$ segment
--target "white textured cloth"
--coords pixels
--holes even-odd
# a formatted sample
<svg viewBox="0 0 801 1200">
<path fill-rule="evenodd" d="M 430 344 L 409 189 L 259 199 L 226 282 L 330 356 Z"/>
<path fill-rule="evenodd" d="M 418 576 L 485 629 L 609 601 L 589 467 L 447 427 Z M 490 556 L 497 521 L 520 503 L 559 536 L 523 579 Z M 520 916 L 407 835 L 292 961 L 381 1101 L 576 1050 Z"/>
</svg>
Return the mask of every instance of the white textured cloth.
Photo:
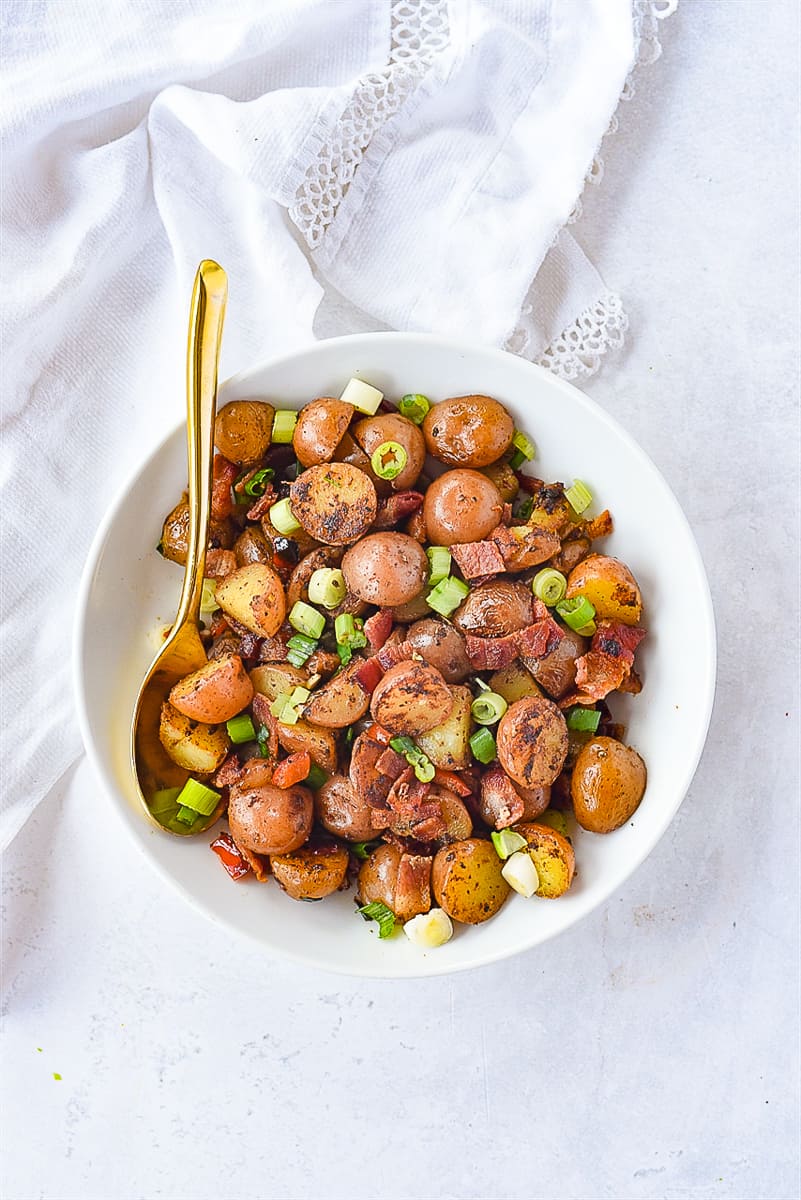
<svg viewBox="0 0 801 1200">
<path fill-rule="evenodd" d="M 0 7 L 3 64 L 3 493 L 2 846 L 81 749 L 73 718 L 69 660 L 73 597 L 89 540 L 116 486 L 183 410 L 185 329 L 192 277 L 201 257 L 219 259 L 231 279 L 221 375 L 312 339 L 314 316 L 326 285 L 336 289 L 373 320 L 401 329 L 427 329 L 509 346 L 570 376 L 593 370 L 606 345 L 619 343 L 626 318 L 570 235 L 564 232 L 587 178 L 599 176 L 596 154 L 636 58 L 658 51 L 654 22 L 671 0 L 430 0 L 56 0 L 5 0 Z"/>
</svg>

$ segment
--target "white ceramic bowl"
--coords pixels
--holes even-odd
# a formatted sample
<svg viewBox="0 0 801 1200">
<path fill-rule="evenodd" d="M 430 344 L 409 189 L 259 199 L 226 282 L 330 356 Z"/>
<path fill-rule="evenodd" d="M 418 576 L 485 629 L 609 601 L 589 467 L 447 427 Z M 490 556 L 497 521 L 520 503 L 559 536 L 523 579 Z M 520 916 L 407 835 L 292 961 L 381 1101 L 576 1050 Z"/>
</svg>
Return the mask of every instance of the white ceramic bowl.
<svg viewBox="0 0 801 1200">
<path fill-rule="evenodd" d="M 575 845 L 578 873 L 570 893 L 557 900 L 511 898 L 496 918 L 478 927 L 459 927 L 448 945 L 425 953 L 401 936 L 380 942 L 375 927 L 355 915 L 352 892 L 315 904 L 294 903 L 272 884 L 231 881 L 209 849 L 210 835 L 187 841 L 156 830 L 140 815 L 128 757 L 129 726 L 137 689 L 158 643 L 158 630 L 173 618 L 180 588 L 180 569 L 154 552 L 164 517 L 185 487 L 185 427 L 175 428 L 122 491 L 96 535 L 85 570 L 79 599 L 76 641 L 77 703 L 86 747 L 130 836 L 164 877 L 210 918 L 257 941 L 265 951 L 335 971 L 367 976 L 402 977 L 445 973 L 477 966 L 526 950 L 568 928 L 607 899 L 643 861 L 667 828 L 688 789 L 703 748 L 713 701 L 715 670 L 715 632 L 710 595 L 700 555 L 680 506 L 649 458 L 611 418 L 576 388 L 510 354 L 413 334 L 378 333 L 332 339 L 237 375 L 221 388 L 219 402 L 260 397 L 282 407 L 297 407 L 319 395 L 338 395 L 351 375 L 362 377 L 395 398 L 414 390 L 436 400 L 467 393 L 486 393 L 501 400 L 537 445 L 536 473 L 547 479 L 585 479 L 600 504 L 613 512 L 615 533 L 602 547 L 631 565 L 644 596 L 648 635 L 637 655 L 645 686 L 640 697 L 620 697 L 613 709 L 627 725 L 627 741 L 641 753 L 648 767 L 647 794 L 631 821 L 612 835 L 597 836 L 579 831 Z"/>
</svg>

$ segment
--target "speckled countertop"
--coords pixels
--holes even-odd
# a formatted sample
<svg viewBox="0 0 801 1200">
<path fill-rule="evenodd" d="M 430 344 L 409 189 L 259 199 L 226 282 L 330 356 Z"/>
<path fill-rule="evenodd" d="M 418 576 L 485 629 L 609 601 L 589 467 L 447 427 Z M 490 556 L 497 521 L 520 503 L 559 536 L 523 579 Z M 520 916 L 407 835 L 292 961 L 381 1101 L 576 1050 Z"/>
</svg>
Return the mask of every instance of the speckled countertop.
<svg viewBox="0 0 801 1200">
<path fill-rule="evenodd" d="M 585 389 L 627 426 L 662 469 L 688 514 L 708 566 L 720 633 L 718 695 L 708 746 L 688 798 L 663 841 L 625 887 L 583 924 L 523 957 L 461 977 L 399 983 L 345 980 L 265 959 L 205 922 L 167 889 L 125 839 L 85 762 L 43 804 L 5 857 L 2 1195 L 8 1200 L 222 1200 L 242 1196 L 284 1200 L 401 1200 L 499 1197 L 508 1200 L 676 1200 L 719 1197 L 790 1200 L 798 1197 L 798 668 L 790 652 L 797 643 L 798 356 L 797 213 L 797 17 L 793 2 L 690 0 L 661 28 L 664 50 L 604 148 L 606 180 L 586 195 L 578 236 L 631 313 L 629 340 Z M 352 329 L 359 318 L 331 297 L 320 316 L 320 336 Z"/>
</svg>

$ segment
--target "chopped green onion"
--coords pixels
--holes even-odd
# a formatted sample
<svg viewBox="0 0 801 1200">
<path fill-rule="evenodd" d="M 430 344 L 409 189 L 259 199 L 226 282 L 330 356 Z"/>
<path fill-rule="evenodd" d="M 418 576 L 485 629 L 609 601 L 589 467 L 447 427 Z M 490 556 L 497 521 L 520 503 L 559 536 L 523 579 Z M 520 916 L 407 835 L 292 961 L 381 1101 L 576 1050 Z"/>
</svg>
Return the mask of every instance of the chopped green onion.
<svg viewBox="0 0 801 1200">
<path fill-rule="evenodd" d="M 427 397 L 421 394 L 405 394 L 399 402 L 399 414 L 417 425 L 421 425 L 431 406 L 431 404 Z"/>
<path fill-rule="evenodd" d="M 491 692 L 491 687 L 478 676 L 473 679 L 474 686 L 478 688 L 479 693 L 484 692 Z"/>
<path fill-rule="evenodd" d="M 329 777 L 325 771 L 317 763 L 313 763 L 308 775 L 302 783 L 312 790 L 317 790 L 322 787 Z"/>
<path fill-rule="evenodd" d="M 292 512 L 289 499 L 284 498 L 271 506 L 268 512 L 270 522 L 279 533 L 288 536 L 299 530 L 301 526 Z"/>
<path fill-rule="evenodd" d="M 372 469 L 377 477 L 384 480 L 393 480 L 402 472 L 408 460 L 408 455 L 404 447 L 396 441 L 387 441 L 380 444 L 373 453 L 370 460 Z"/>
<path fill-rule="evenodd" d="M 512 444 L 523 456 L 525 460 L 533 460 L 536 456 L 536 447 L 526 434 L 519 430 L 515 430 L 512 440 Z"/>
<path fill-rule="evenodd" d="M 257 735 L 257 740 L 259 748 L 259 753 L 262 758 L 270 758 L 270 752 L 268 744 L 270 735 L 270 731 L 268 727 L 264 725 L 260 725 Z"/>
<path fill-rule="evenodd" d="M 375 840 L 351 843 L 349 848 L 354 855 L 362 861 L 366 861 L 377 847 L 382 844 L 379 838 Z"/>
<path fill-rule="evenodd" d="M 350 404 L 358 411 L 368 415 L 375 415 L 383 399 L 383 393 L 376 388 L 356 378 L 351 378 L 342 393 L 340 399 Z"/>
<path fill-rule="evenodd" d="M 469 740 L 469 744 L 474 757 L 480 762 L 484 764 L 488 764 L 494 760 L 496 756 L 496 745 L 494 736 L 489 729 L 485 727 L 473 734 Z"/>
<path fill-rule="evenodd" d="M 290 698 L 290 703 L 295 707 L 301 704 L 305 704 L 311 697 L 311 693 L 306 687 L 295 687 Z"/>
<path fill-rule="evenodd" d="M 596 710 L 580 706 L 576 706 L 568 710 L 566 717 L 567 728 L 575 731 L 596 733 L 601 719 L 601 713 Z"/>
<path fill-rule="evenodd" d="M 526 839 L 518 833 L 510 829 L 502 829 L 504 830 L 491 832 L 491 839 L 499 857 L 504 860 L 508 858 L 514 853 L 524 848 L 527 844 Z"/>
<path fill-rule="evenodd" d="M 273 478 L 275 471 L 271 468 L 262 468 L 253 475 L 244 486 L 244 491 L 247 496 L 256 498 L 263 496 L 267 487 L 267 483 Z"/>
<path fill-rule="evenodd" d="M 318 610 L 302 601 L 297 601 L 290 612 L 288 618 L 290 625 L 300 633 L 305 635 L 312 639 L 319 639 L 325 628 L 325 618 Z"/>
<path fill-rule="evenodd" d="M 220 606 L 216 599 L 216 594 L 217 580 L 209 578 L 203 578 L 200 606 L 199 610 L 201 614 L 205 615 L 217 610 Z"/>
<path fill-rule="evenodd" d="M 350 749 L 355 739 L 356 735 L 355 726 L 349 726 L 345 731 L 343 741 L 345 748 Z"/>
<path fill-rule="evenodd" d="M 533 496 L 524 494 L 514 502 L 512 512 L 513 518 L 517 521 L 524 523 L 528 521 L 531 515 L 533 508 Z"/>
<path fill-rule="evenodd" d="M 298 668 L 302 667 L 315 652 L 318 648 L 319 642 L 302 634 L 295 634 L 287 641 L 287 658 L 290 663 Z"/>
<path fill-rule="evenodd" d="M 187 809 L 205 816 L 210 816 L 214 811 L 221 798 L 220 793 L 208 787 L 194 779 L 189 778 L 177 798 L 177 803 Z M 182 809 L 179 807 L 179 819 L 184 820 L 181 816 Z"/>
<path fill-rule="evenodd" d="M 478 724 L 486 726 L 497 723 L 508 709 L 507 701 L 500 694 L 490 691 L 485 691 L 471 703 L 471 713 L 474 719 Z"/>
<path fill-rule="evenodd" d="M 176 821 L 185 826 L 192 826 L 198 818 L 197 811 L 187 806 L 183 806 L 178 808 L 175 818 Z"/>
<path fill-rule="evenodd" d="M 537 823 L 543 824 L 555 830 L 570 840 L 569 827 L 568 821 L 566 815 L 559 810 L 550 808 L 536 818 Z"/>
<path fill-rule="evenodd" d="M 409 737 L 404 735 L 396 737 L 391 739 L 389 744 L 392 749 L 397 753 L 405 756 L 406 754 L 418 752 L 418 748 L 413 740 Z"/>
<path fill-rule="evenodd" d="M 395 914 L 383 903 L 376 901 L 361 907 L 357 910 L 365 920 L 375 920 L 379 926 L 379 936 L 382 940 L 392 935 L 395 929 L 396 919 Z"/>
<path fill-rule="evenodd" d="M 352 614 L 344 613 L 335 618 L 335 636 L 338 644 L 353 649 L 361 648 L 367 645 L 367 638 L 363 631 L 363 622 L 355 620 Z"/>
<path fill-rule="evenodd" d="M 581 634 L 589 634 L 595 631 L 594 619 L 595 615 L 595 608 L 584 595 L 580 595 L 575 598 L 559 602 L 556 606 L 556 612 L 572 630 Z"/>
<path fill-rule="evenodd" d="M 247 713 L 242 713 L 226 721 L 226 727 L 231 741 L 235 744 L 243 744 L 252 741 L 256 739 L 256 733 L 252 719 Z"/>
<path fill-rule="evenodd" d="M 426 551 L 429 561 L 429 572 L 428 585 L 432 588 L 450 575 L 452 558 L 449 548 L 437 546 L 430 546 Z"/>
<path fill-rule="evenodd" d="M 347 588 L 342 571 L 337 568 L 319 568 L 313 572 L 309 580 L 308 589 L 309 600 L 314 604 L 319 604 L 328 609 L 333 609 L 344 599 L 347 593 Z"/>
<path fill-rule="evenodd" d="M 546 605 L 551 608 L 565 598 L 567 587 L 567 581 L 564 575 L 556 569 L 550 568 L 544 568 L 535 575 L 532 581 L 532 588 L 534 595 Z"/>
<path fill-rule="evenodd" d="M 425 756 L 421 755 L 420 759 L 413 764 L 414 773 L 417 779 L 422 782 L 429 782 L 434 779 L 436 771 L 434 764 Z"/>
<path fill-rule="evenodd" d="M 515 450 L 509 462 L 510 467 L 515 471 L 519 470 L 527 460 L 522 451 L 518 449 L 519 450 Z"/>
<path fill-rule="evenodd" d="M 158 818 L 167 815 L 174 816 L 177 811 L 177 798 L 182 790 L 179 786 L 174 788 L 162 789 L 154 793 L 148 803 L 148 807 L 152 815 Z"/>
<path fill-rule="evenodd" d="M 280 723 L 292 725 L 296 724 L 299 717 L 297 710 L 293 707 L 291 696 L 287 693 L 280 693 L 272 703 L 270 707 L 270 712 Z"/>
<path fill-rule="evenodd" d="M 440 581 L 426 597 L 426 603 L 430 608 L 444 616 L 449 616 L 462 602 L 469 593 L 469 587 L 461 581 L 451 576 Z"/>
<path fill-rule="evenodd" d="M 275 444 L 288 444 L 292 442 L 295 428 L 299 415 L 297 411 L 291 410 L 277 410 L 274 417 L 271 440 Z"/>
<path fill-rule="evenodd" d="M 593 497 L 591 492 L 583 481 L 576 479 L 572 487 L 565 490 L 564 494 L 570 505 L 578 515 L 585 511 L 592 501 Z"/>
<path fill-rule="evenodd" d="M 350 646 L 338 643 L 337 644 L 337 651 L 342 667 L 347 666 L 351 661 L 353 656 L 353 652 Z"/>
</svg>

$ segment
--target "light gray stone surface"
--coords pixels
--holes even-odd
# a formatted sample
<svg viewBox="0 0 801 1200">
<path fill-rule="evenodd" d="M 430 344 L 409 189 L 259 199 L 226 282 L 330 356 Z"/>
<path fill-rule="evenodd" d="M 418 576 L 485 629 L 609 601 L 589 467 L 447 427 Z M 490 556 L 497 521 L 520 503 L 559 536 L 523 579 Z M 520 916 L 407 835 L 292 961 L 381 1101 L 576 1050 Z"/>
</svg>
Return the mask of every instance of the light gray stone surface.
<svg viewBox="0 0 801 1200">
<path fill-rule="evenodd" d="M 262 958 L 186 908 L 128 844 L 85 762 L 42 806 L 5 857 L 2 1193 L 8 1200 L 222 1200 L 242 1196 L 284 1200 L 401 1200 L 499 1197 L 508 1200 L 792 1199 L 798 1196 L 798 472 L 797 19 L 793 0 L 687 0 L 662 30 L 664 56 L 645 76 L 604 149 L 606 179 L 586 194 L 578 238 L 625 301 L 632 319 L 628 341 L 585 389 L 623 422 L 663 470 L 690 518 L 708 568 L 720 634 L 718 695 L 706 752 L 688 797 L 663 841 L 623 889 L 581 926 L 523 957 L 469 975 L 404 984 L 344 980 Z M 355 327 L 355 315 L 331 297 L 319 318 L 321 336 Z"/>
</svg>

